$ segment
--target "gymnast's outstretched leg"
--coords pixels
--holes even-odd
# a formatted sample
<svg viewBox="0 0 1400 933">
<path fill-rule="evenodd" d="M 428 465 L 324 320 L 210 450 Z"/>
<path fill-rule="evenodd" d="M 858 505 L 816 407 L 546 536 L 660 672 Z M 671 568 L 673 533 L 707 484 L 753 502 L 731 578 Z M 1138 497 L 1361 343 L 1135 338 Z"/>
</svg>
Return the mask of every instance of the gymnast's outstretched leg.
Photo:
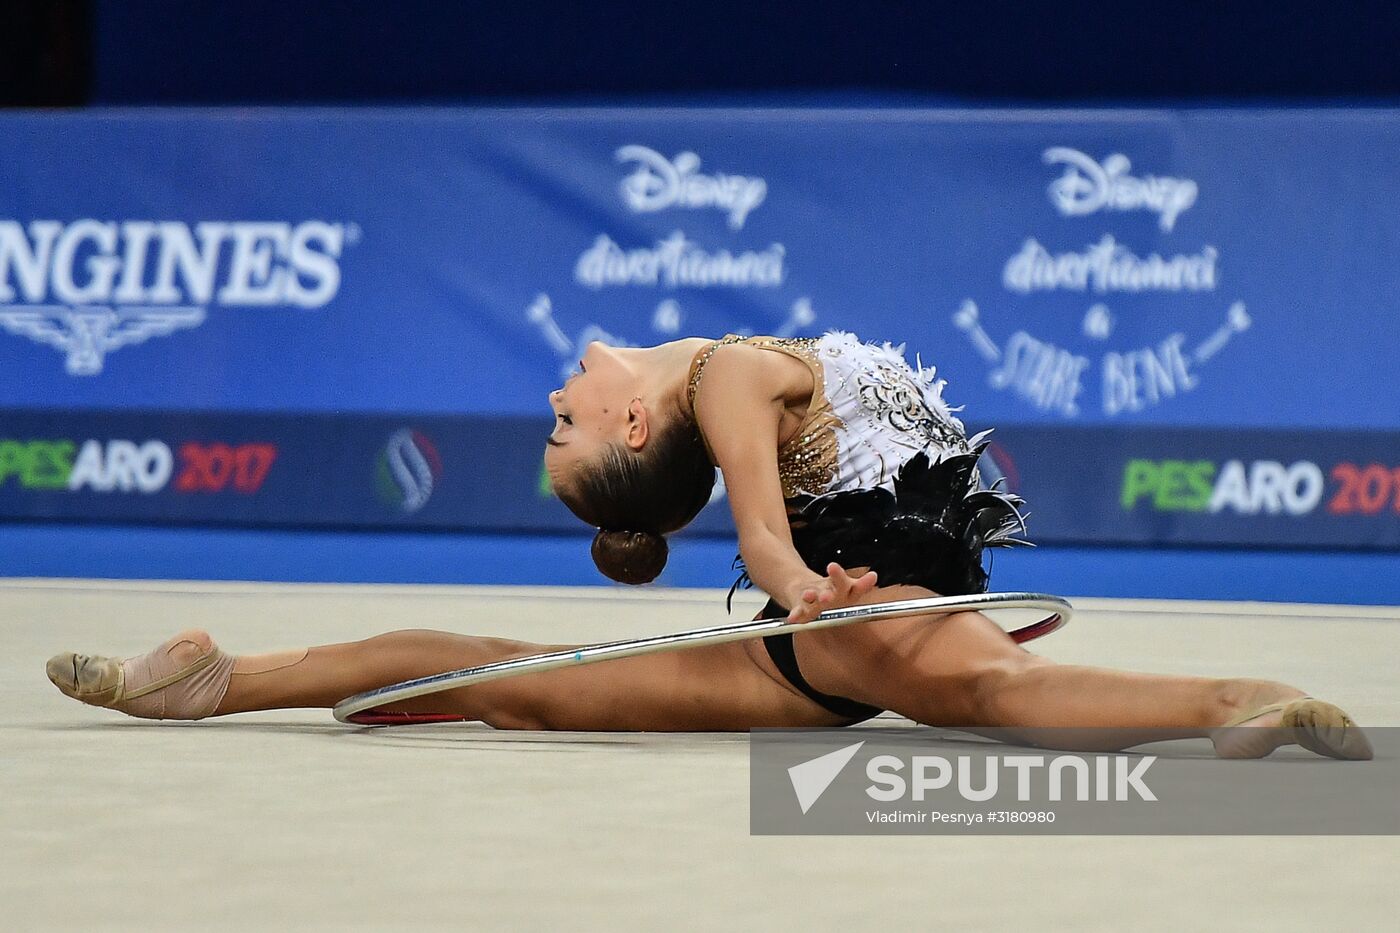
<svg viewBox="0 0 1400 933">
<path fill-rule="evenodd" d="M 970 729 L 1001 729 L 999 737 L 1041 745 L 1088 750 L 1111 750 L 1174 737 L 1210 737 L 1223 757 L 1259 757 L 1293 741 L 1334 757 L 1370 757 L 1370 747 L 1359 727 L 1334 706 L 1312 699 L 1290 711 L 1287 704 L 1307 698 L 1302 690 L 1270 680 L 1163 675 L 1076 665 L 1061 665 L 1026 651 L 993 621 L 978 612 L 960 612 L 937 617 L 914 617 L 797 634 L 793 643 L 806 678 L 818 690 L 894 711 L 924 724 Z M 899 586 L 876 589 L 860 602 L 926 597 L 931 592 L 917 587 Z M 1288 721 L 1296 713 L 1302 726 Z"/>
<path fill-rule="evenodd" d="M 195 719 L 241 712 L 286 708 L 329 708 L 348 696 L 396 682 L 560 648 L 502 639 L 420 630 L 395 632 L 356 642 L 237 657 L 222 652 L 204 631 L 192 630 L 177 635 L 150 653 L 125 660 L 65 653 L 50 660 L 47 675 L 63 693 L 85 702 L 144 718 Z M 814 726 L 835 724 L 839 719 L 810 705 L 760 668 L 740 642 L 611 661 L 607 664 L 524 675 L 448 691 L 397 704 L 386 711 L 456 715 L 506 729 L 551 729 L 605 731 L 730 731 L 762 726 Z"/>
</svg>

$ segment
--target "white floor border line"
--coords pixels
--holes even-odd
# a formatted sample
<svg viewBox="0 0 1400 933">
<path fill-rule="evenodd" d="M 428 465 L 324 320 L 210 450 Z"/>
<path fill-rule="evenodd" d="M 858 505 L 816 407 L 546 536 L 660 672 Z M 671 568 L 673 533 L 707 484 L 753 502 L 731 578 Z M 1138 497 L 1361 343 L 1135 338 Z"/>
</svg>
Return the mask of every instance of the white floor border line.
<svg viewBox="0 0 1400 933">
<path fill-rule="evenodd" d="M 314 583 L 58 578 L 16 578 L 0 578 L 0 594 L 11 592 L 137 593 L 151 595 L 214 595 L 258 597 L 353 595 L 357 598 L 411 598 L 568 600 L 573 601 L 681 604 L 714 604 L 722 610 L 726 589 L 602 586 L 526 586 L 417 584 Z M 1224 601 L 1069 597 L 1081 613 L 1104 611 L 1138 614 L 1178 614 L 1326 619 L 1383 619 L 1400 621 L 1400 606 L 1279 603 L 1252 601 Z M 764 602 L 761 594 L 742 590 L 734 599 L 736 613 L 755 609 Z"/>
</svg>

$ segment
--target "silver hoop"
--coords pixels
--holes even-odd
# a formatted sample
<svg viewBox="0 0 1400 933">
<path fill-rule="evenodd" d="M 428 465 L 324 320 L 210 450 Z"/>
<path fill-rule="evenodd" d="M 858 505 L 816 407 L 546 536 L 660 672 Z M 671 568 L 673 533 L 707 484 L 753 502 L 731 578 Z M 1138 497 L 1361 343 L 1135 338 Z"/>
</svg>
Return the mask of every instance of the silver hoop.
<svg viewBox="0 0 1400 933">
<path fill-rule="evenodd" d="M 830 610 L 805 623 L 789 623 L 783 618 L 763 619 L 663 635 L 598 644 L 510 659 L 410 680 L 354 695 L 335 705 L 333 715 L 340 723 L 383 724 L 463 719 L 453 715 L 362 715 L 380 707 L 427 695 L 497 679 L 665 651 L 679 650 L 785 633 L 829 628 L 856 623 L 934 613 L 994 609 L 1036 609 L 1051 613 L 1039 621 L 1008 633 L 1019 643 L 1053 632 L 1069 622 L 1073 609 L 1066 599 L 1046 594 L 1017 592 L 909 599 Z"/>
</svg>

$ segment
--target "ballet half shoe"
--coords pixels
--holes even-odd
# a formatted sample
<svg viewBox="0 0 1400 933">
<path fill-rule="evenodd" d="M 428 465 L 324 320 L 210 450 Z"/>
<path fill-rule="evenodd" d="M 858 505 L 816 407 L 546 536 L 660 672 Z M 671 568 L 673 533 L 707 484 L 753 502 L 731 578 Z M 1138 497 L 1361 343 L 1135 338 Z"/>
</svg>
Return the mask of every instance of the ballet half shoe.
<svg viewBox="0 0 1400 933">
<path fill-rule="evenodd" d="M 235 659 L 218 648 L 206 632 L 193 630 L 178 634 L 154 650 L 143 655 L 125 659 L 69 653 L 58 654 L 47 662 L 46 673 L 51 682 L 64 694 L 86 704 L 113 709 L 139 718 L 188 720 L 204 718 L 214 712 L 228 687 Z"/>
<path fill-rule="evenodd" d="M 1373 750 L 1363 730 L 1346 712 L 1333 704 L 1311 697 L 1301 697 L 1260 707 L 1231 720 L 1213 735 L 1217 751 L 1224 758 L 1264 758 L 1281 745 L 1297 744 L 1319 755 L 1344 760 L 1372 760 Z M 1278 727 L 1249 727 L 1249 722 L 1274 713 L 1281 713 Z"/>
</svg>

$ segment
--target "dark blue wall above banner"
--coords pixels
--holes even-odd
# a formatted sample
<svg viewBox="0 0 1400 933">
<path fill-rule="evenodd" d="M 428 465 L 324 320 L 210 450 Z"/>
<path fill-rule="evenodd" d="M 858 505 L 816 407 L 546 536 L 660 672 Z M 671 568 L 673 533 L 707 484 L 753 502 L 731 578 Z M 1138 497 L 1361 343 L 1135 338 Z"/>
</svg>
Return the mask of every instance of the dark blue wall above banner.
<svg viewBox="0 0 1400 933">
<path fill-rule="evenodd" d="M 534 111 L 412 111 L 128 112 L 0 117 L 10 175 L 0 204 L 0 516 L 285 525 L 548 529 L 573 521 L 539 493 L 538 448 L 548 421 L 544 399 L 591 339 L 644 345 L 688 334 L 810 334 L 833 328 L 902 343 L 951 381 L 946 394 L 972 426 L 1001 426 L 999 441 L 1035 512 L 1032 532 L 1046 540 L 1380 547 L 1400 545 L 1400 319 L 1391 304 L 1399 290 L 1400 112 Z M 726 529 L 722 508 L 700 530 Z"/>
<path fill-rule="evenodd" d="M 452 102 L 531 98 L 569 101 L 624 96 L 655 101 L 658 95 L 863 93 L 868 97 L 934 94 L 945 100 L 1110 102 L 1117 101 L 1394 99 L 1400 79 L 1391 62 L 1400 41 L 1400 9 L 1383 0 L 1322 4 L 1300 0 L 1232 0 L 1228 3 L 1162 3 L 1059 0 L 1053 3 L 978 3 L 822 0 L 647 0 L 492 2 L 485 0 L 342 0 L 294 3 L 277 0 L 93 0 L 93 100 L 106 104 Z"/>
</svg>

